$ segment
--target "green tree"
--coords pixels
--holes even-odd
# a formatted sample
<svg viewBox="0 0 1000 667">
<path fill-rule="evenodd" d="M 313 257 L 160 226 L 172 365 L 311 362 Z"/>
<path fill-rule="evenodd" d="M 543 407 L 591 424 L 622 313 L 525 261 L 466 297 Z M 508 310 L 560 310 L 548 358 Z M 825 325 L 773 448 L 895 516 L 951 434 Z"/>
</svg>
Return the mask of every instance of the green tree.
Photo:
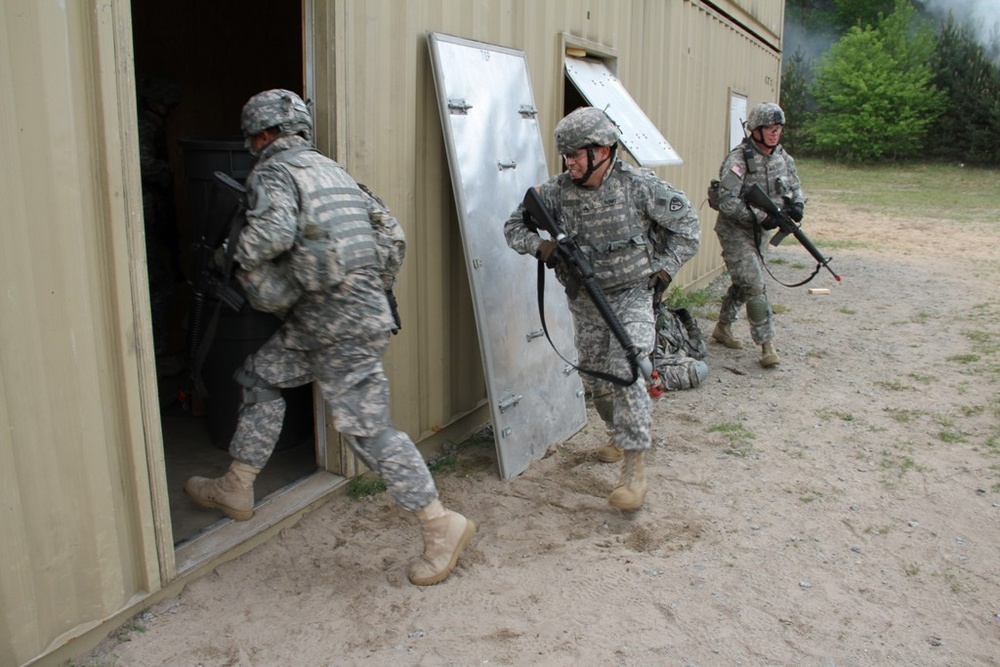
<svg viewBox="0 0 1000 667">
<path fill-rule="evenodd" d="M 807 120 L 814 101 L 809 93 L 810 70 L 803 52 L 799 50 L 790 58 L 786 59 L 782 71 L 780 98 L 780 105 L 785 112 L 786 122 L 782 136 L 782 144 L 793 154 L 808 141 L 806 135 L 808 125 Z"/>
<path fill-rule="evenodd" d="M 886 16 L 893 12 L 894 6 L 894 0 L 833 0 L 834 7 L 833 12 L 834 20 L 844 31 L 854 27 L 874 27 Z"/>
<path fill-rule="evenodd" d="M 974 26 L 968 24 L 960 25 L 950 17 L 938 34 L 935 83 L 944 93 L 947 112 L 943 113 L 931 131 L 929 145 L 935 155 L 975 164 L 1000 164 L 1000 71 L 995 60 L 977 40 Z"/>
<path fill-rule="evenodd" d="M 919 18 L 909 0 L 896 0 L 893 12 L 873 27 L 852 27 L 822 58 L 812 90 L 818 108 L 810 130 L 810 144 L 823 154 L 854 161 L 865 161 L 913 156 L 923 148 L 925 135 L 940 113 L 941 93 L 933 86 L 931 62 L 934 52 L 934 38 L 932 29 Z"/>
</svg>

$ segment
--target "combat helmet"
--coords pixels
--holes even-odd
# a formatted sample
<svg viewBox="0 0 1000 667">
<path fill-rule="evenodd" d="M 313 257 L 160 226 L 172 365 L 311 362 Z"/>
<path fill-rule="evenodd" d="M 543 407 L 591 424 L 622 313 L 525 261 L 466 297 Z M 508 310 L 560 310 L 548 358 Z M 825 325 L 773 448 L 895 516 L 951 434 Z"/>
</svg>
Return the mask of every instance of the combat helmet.
<svg viewBox="0 0 1000 667">
<path fill-rule="evenodd" d="M 593 107 L 580 107 L 575 110 L 560 120 L 555 129 L 555 135 L 558 152 L 562 155 L 570 154 L 580 149 L 595 146 L 615 146 L 620 138 L 620 131 L 604 111 Z"/>
<path fill-rule="evenodd" d="M 780 106 L 774 103 L 759 103 L 750 110 L 746 124 L 747 130 L 753 131 L 766 126 L 777 124 L 785 125 L 785 115 Z"/>
<path fill-rule="evenodd" d="M 587 166 L 582 176 L 572 180 L 575 184 L 583 186 L 603 163 L 614 159 L 620 134 L 619 129 L 604 111 L 593 107 L 582 107 L 575 110 L 560 120 L 555 129 L 555 135 L 558 153 L 565 159 L 581 149 L 586 150 Z M 606 146 L 611 149 L 607 156 L 595 162 L 595 147 Z"/>
<path fill-rule="evenodd" d="M 312 137 L 312 116 L 306 103 L 294 92 L 283 89 L 272 89 L 257 94 L 250 98 L 243 108 L 241 116 L 241 127 L 245 137 L 250 138 L 269 128 L 278 127 L 281 136 L 298 134 L 310 141 Z"/>
</svg>

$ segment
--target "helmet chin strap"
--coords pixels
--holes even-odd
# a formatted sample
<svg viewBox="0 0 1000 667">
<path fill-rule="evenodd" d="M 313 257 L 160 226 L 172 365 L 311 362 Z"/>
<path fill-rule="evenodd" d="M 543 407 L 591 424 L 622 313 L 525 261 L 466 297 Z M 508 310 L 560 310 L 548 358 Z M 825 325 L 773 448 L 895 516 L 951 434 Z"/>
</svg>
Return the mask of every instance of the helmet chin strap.
<svg viewBox="0 0 1000 667">
<path fill-rule="evenodd" d="M 572 179 L 573 183 L 579 186 L 583 186 L 600 166 L 611 159 L 615 152 L 615 146 L 609 147 L 609 153 L 607 157 L 595 163 L 594 160 L 594 146 L 586 147 L 587 155 L 587 160 L 588 168 L 580 178 Z"/>
<path fill-rule="evenodd" d="M 773 150 L 780 142 L 777 142 L 772 145 L 767 143 L 764 138 L 763 132 L 759 128 L 754 130 L 753 130 L 751 134 L 755 142 L 769 149 Z"/>
</svg>

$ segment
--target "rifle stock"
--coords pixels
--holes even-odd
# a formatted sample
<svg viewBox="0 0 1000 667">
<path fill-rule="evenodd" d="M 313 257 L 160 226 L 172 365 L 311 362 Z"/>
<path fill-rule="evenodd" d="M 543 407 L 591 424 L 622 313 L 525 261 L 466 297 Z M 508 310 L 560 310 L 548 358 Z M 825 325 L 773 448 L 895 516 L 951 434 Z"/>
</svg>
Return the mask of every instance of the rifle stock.
<svg viewBox="0 0 1000 667">
<path fill-rule="evenodd" d="M 802 245 L 819 264 L 826 268 L 837 281 L 841 280 L 840 276 L 835 273 L 829 265 L 832 258 L 825 257 L 796 223 L 790 219 L 786 213 L 780 209 L 756 182 L 746 193 L 745 200 L 747 204 L 763 211 L 779 220 L 778 232 L 772 238 L 770 242 L 775 247 L 779 245 L 784 238 L 791 234 Z"/>
<path fill-rule="evenodd" d="M 665 392 L 662 382 L 648 357 L 642 355 L 642 350 L 632 342 L 623 325 L 611 307 L 596 280 L 591 262 L 575 241 L 566 235 L 543 203 L 536 188 L 532 187 L 527 190 L 523 200 L 524 209 L 527 214 L 525 224 L 533 231 L 543 229 L 556 241 L 560 258 L 578 283 L 587 293 L 614 336 L 625 352 L 633 376 L 628 384 L 635 382 L 641 373 L 647 385 L 647 389 L 652 398 L 657 398 Z"/>
</svg>

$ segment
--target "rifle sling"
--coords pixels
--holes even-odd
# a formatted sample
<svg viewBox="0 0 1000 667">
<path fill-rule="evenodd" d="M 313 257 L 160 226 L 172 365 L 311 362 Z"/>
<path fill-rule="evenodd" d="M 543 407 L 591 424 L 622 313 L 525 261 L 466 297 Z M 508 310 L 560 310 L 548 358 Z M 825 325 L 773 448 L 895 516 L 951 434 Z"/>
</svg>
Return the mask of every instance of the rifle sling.
<svg viewBox="0 0 1000 667">
<path fill-rule="evenodd" d="M 753 224 L 754 232 L 754 249 L 761 261 L 762 265 L 770 276 L 778 283 L 788 288 L 795 288 L 806 284 L 812 280 L 819 272 L 823 265 L 818 263 L 813 272 L 806 278 L 798 283 L 790 284 L 785 283 L 776 277 L 772 272 L 765 258 L 760 249 L 762 234 L 762 229 L 756 219 Z M 777 238 L 780 233 L 782 236 L 778 241 L 779 245 L 781 241 L 790 234 L 780 231 L 773 238 Z M 772 245 L 778 246 L 774 242 L 772 237 Z"/>
<path fill-rule="evenodd" d="M 547 329 L 544 312 L 544 290 L 545 262 L 538 258 L 537 297 L 540 319 L 546 338 L 557 355 L 573 369 L 583 374 L 621 386 L 626 387 L 635 383 L 639 376 L 638 369 L 633 361 L 631 363 L 633 376 L 631 380 L 619 377 L 615 375 L 596 370 L 581 368 L 563 356 L 553 342 Z"/>
</svg>

